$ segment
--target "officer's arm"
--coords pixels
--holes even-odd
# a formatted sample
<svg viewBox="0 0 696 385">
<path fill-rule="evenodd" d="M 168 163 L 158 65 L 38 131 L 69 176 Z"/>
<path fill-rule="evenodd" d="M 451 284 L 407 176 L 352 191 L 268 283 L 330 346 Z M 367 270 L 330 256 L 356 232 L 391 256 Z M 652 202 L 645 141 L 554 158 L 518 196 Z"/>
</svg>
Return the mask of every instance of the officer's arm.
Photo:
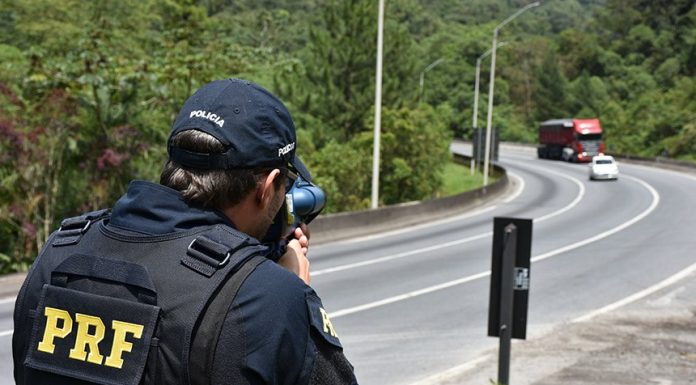
<svg viewBox="0 0 696 385">
<path fill-rule="evenodd" d="M 311 385 L 320 385 L 335 384 L 340 385 L 344 384 L 351 385 L 357 385 L 357 381 L 354 374 L 353 367 L 342 352 L 342 350 L 327 342 L 323 337 L 318 335 L 316 331 L 312 330 L 312 341 L 316 353 L 314 365 L 309 383 Z"/>
<path fill-rule="evenodd" d="M 323 308 L 321 301 L 312 290 L 307 297 L 307 302 L 310 319 L 310 337 L 308 350 L 312 352 L 314 356 L 314 363 L 307 383 L 310 385 L 357 385 L 357 381 L 354 374 L 352 366 L 343 353 L 343 349 L 335 329 L 329 317 L 329 314 Z"/>
</svg>

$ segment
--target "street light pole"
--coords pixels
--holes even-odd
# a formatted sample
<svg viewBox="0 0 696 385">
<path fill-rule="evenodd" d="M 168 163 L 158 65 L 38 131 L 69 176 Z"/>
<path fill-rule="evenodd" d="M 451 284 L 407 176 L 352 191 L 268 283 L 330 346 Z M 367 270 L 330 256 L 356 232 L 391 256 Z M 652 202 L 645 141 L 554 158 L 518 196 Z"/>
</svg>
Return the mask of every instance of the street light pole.
<svg viewBox="0 0 696 385">
<path fill-rule="evenodd" d="M 439 64 L 445 59 L 441 58 L 433 62 L 426 67 L 420 74 L 419 89 L 419 103 L 422 103 L 423 94 L 424 80 L 424 76 L 426 72 L 427 72 Z"/>
<path fill-rule="evenodd" d="M 376 70 L 376 83 L 375 102 L 374 125 L 373 156 L 373 163 L 371 201 L 371 208 L 377 208 L 378 204 L 380 147 L 381 115 L 382 66 L 383 46 L 383 34 L 384 6 L 385 0 L 379 0 L 378 23 L 377 59 Z"/>
<path fill-rule="evenodd" d="M 492 49 L 488 49 L 487 51 L 477 58 L 476 64 L 475 85 L 474 105 L 473 109 L 472 122 L 472 128 L 477 130 L 476 152 L 477 156 L 478 159 L 480 155 L 480 127 L 478 127 L 478 101 L 479 93 L 480 71 L 480 67 L 481 61 L 491 54 Z M 473 156 L 473 142 L 472 146 L 471 171 L 472 176 L 475 171 L 475 160 Z M 502 42 L 497 44 L 497 47 L 501 47 L 507 44 L 507 42 Z"/>
<path fill-rule="evenodd" d="M 538 2 L 531 3 L 520 9 L 501 23 L 494 29 L 492 45 L 490 79 L 489 86 L 488 105 L 487 118 L 486 135 L 484 159 L 484 174 L 483 186 L 484 188 L 488 185 L 489 164 L 490 150 L 492 117 L 493 103 L 494 89 L 495 69 L 496 55 L 497 39 L 500 29 L 524 12 L 531 8 L 539 6 L 542 3 Z"/>
</svg>

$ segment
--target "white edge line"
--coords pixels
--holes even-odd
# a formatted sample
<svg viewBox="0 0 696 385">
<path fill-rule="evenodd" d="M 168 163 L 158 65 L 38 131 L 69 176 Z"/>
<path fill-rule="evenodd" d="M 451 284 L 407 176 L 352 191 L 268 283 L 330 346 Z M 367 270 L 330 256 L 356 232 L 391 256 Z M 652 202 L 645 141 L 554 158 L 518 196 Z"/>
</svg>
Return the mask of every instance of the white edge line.
<svg viewBox="0 0 696 385">
<path fill-rule="evenodd" d="M 459 240 L 425 248 L 383 257 L 375 259 L 318 270 L 311 273 L 312 277 L 374 264 L 388 261 L 424 252 L 457 245 L 490 236 L 493 232 L 488 232 Z M 380 234 L 379 237 L 387 235 L 392 235 L 401 232 L 411 231 L 421 227 L 431 226 L 449 222 L 459 220 L 488 212 L 498 207 L 494 205 L 489 207 L 474 211 L 461 215 L 425 224 Z M 519 181 L 519 185 L 515 192 L 503 202 L 508 203 L 512 200 L 517 198 L 523 191 L 525 187 L 525 182 L 521 177 L 513 173 L 507 173 L 511 176 Z M 361 240 L 366 240 L 362 236 Z"/>
<path fill-rule="evenodd" d="M 384 262 L 405 257 L 408 256 L 425 252 L 436 250 L 461 244 L 480 239 L 485 238 L 492 235 L 492 231 L 487 233 L 481 234 L 458 240 L 409 251 L 369 260 L 343 265 L 341 265 L 316 271 L 311 273 L 313 277 L 321 275 L 350 269 L 370 265 Z"/>
<path fill-rule="evenodd" d="M 579 189 L 579 191 L 576 197 L 572 202 L 561 209 L 550 213 L 540 217 L 533 220 L 536 223 L 546 220 L 559 215 L 571 209 L 577 205 L 581 201 L 584 196 L 586 192 L 585 185 L 581 181 L 574 177 L 569 176 L 559 172 L 548 169 L 541 170 L 537 167 L 533 167 L 527 166 L 542 173 L 551 173 L 571 181 L 577 185 Z"/>
<path fill-rule="evenodd" d="M 426 227 L 435 226 L 472 217 L 488 212 L 497 208 L 497 205 L 492 205 L 454 216 L 433 221 L 426 223 L 414 225 L 399 229 L 382 232 L 377 234 L 369 235 L 317 245 L 312 247 L 313 250 L 324 248 L 330 245 L 341 245 L 364 242 L 365 241 L 406 233 Z"/>
<path fill-rule="evenodd" d="M 415 297 L 441 290 L 485 277 L 490 275 L 490 271 L 487 271 L 458 279 L 407 293 L 362 305 L 337 311 L 331 313 L 330 318 L 337 318 L 343 316 L 378 307 L 392 303 Z"/>
<path fill-rule="evenodd" d="M 625 162 L 630 167 L 635 167 L 640 168 L 647 169 L 651 171 L 655 171 L 673 174 L 673 175 L 689 179 L 696 182 L 696 175 L 688 171 L 684 171 L 675 169 L 671 169 L 656 167 L 652 167 L 648 165 L 640 164 Z"/>
<path fill-rule="evenodd" d="M 680 281 L 696 271 L 696 262 L 690 266 L 654 285 L 613 303 L 585 314 L 570 321 L 572 323 L 586 322 L 599 315 L 607 313 L 634 302 Z M 473 369 L 480 363 L 485 361 L 491 357 L 488 353 L 477 358 L 434 375 L 411 385 L 438 385 L 444 380 L 457 377 L 468 371 Z M 632 178 L 644 185 L 650 191 L 653 196 L 653 205 L 634 219 L 631 224 L 636 222 L 653 211 L 659 202 L 659 194 L 648 183 L 636 178 Z M 538 261 L 552 256 L 558 254 L 563 251 L 558 251 L 533 258 L 532 262 Z M 629 224 L 610 233 L 616 232 L 630 225 Z M 575 245 L 581 246 L 583 242 L 579 242 Z M 597 240 L 602 238 L 593 237 Z M 564 247 L 565 251 L 570 250 Z"/>
<path fill-rule="evenodd" d="M 462 373 L 466 372 L 473 369 L 479 364 L 484 362 L 490 358 L 492 358 L 492 354 L 486 354 L 454 367 L 421 380 L 411 384 L 412 385 L 438 385 L 445 381 L 456 378 Z"/>
<path fill-rule="evenodd" d="M 369 303 L 332 312 L 329 316 L 336 318 L 346 315 L 352 314 L 419 296 L 451 287 L 485 277 L 490 275 L 490 271 L 485 271 L 466 277 L 402 294 Z M 537 262 L 560 254 L 586 245 L 593 242 L 600 240 L 618 232 L 634 224 L 647 216 L 656 208 L 660 201 L 660 197 L 656 190 L 647 183 L 637 178 L 629 177 L 639 182 L 650 191 L 653 197 L 653 202 L 648 208 L 638 215 L 630 220 L 610 230 L 586 239 L 535 257 L 531 258 L 531 262 Z"/>
<path fill-rule="evenodd" d="M 641 184 L 650 192 L 653 197 L 653 200 L 650 206 L 644 211 L 632 219 L 617 226 L 612 229 L 575 243 L 560 248 L 532 258 L 531 261 L 535 262 L 578 248 L 607 237 L 616 233 L 636 223 L 654 211 L 657 207 L 660 201 L 660 195 L 653 187 L 643 180 L 629 176 L 624 176 L 624 178 L 629 178 Z"/>
<path fill-rule="evenodd" d="M 508 171 L 507 175 L 517 180 L 518 184 L 518 187 L 516 191 L 510 196 L 503 200 L 504 203 L 508 203 L 512 201 L 518 197 L 523 191 L 526 187 L 524 179 L 515 173 L 511 172 Z"/>
<path fill-rule="evenodd" d="M 572 320 L 571 323 L 584 322 L 601 314 L 609 312 L 645 297 L 681 280 L 696 270 L 696 263 L 655 285 L 616 302 Z M 476 358 L 457 366 L 431 376 L 427 378 L 411 384 L 412 385 L 437 385 L 446 380 L 454 378 L 474 368 L 479 364 L 491 358 L 490 354 L 485 354 L 480 357 Z M 553 256 L 551 255 L 543 255 L 532 260 L 536 261 Z M 656 191 L 650 187 L 647 183 L 643 182 L 646 187 L 652 192 L 655 198 Z M 681 174 L 681 176 L 696 180 L 693 176 Z M 657 196 L 659 202 L 659 193 Z M 522 183 L 525 182 L 521 179 Z"/>
<path fill-rule="evenodd" d="M 2 331 L 0 333 L 0 337 L 3 337 L 14 334 L 13 333 L 13 329 L 8 330 Z"/>
<path fill-rule="evenodd" d="M 643 298 L 649 295 L 673 284 L 683 279 L 688 276 L 696 270 L 696 262 L 688 267 L 660 282 L 654 285 L 620 300 L 579 317 L 571 320 L 571 323 L 585 322 L 599 315 L 604 314 L 631 303 Z"/>
<path fill-rule="evenodd" d="M 496 209 L 497 205 L 492 205 L 490 206 L 484 207 L 451 217 L 441 219 L 418 225 L 410 226 L 405 228 L 382 232 L 378 234 L 364 236 L 352 239 L 337 241 L 315 246 L 315 248 L 322 248 L 329 244 L 348 244 L 367 241 L 366 240 L 376 239 L 388 236 L 396 235 L 426 227 L 435 226 L 472 217 L 483 214 L 489 211 Z M 508 172 L 508 175 L 511 176 L 519 181 L 519 187 L 513 192 L 511 196 L 507 197 L 503 202 L 508 203 L 518 197 L 523 191 L 525 187 L 524 179 L 512 172 Z"/>
<path fill-rule="evenodd" d="M 410 251 L 349 264 L 341 265 L 314 271 L 310 274 L 314 277 L 336 272 L 372 265 L 406 257 L 409 256 L 454 246 L 481 239 L 492 235 L 491 231 L 466 238 Z M 534 222 L 540 222 L 561 214 L 569 210 L 578 204 L 585 194 L 585 187 L 579 180 L 553 171 L 549 171 L 570 180 L 579 186 L 579 192 L 575 199 L 569 204 L 561 209 L 534 220 Z M 467 215 L 445 219 L 439 222 L 433 222 L 418 226 L 420 227 L 436 225 L 445 222 L 461 219 Z M 516 175 L 513 176 L 521 181 L 520 186 L 513 195 L 512 198 L 516 198 L 521 193 L 525 186 L 523 179 Z M 476 212 L 468 213 L 472 216 L 497 208 L 492 206 Z M 399 232 L 411 231 L 417 227 L 411 227 L 407 229 L 395 230 Z"/>
<path fill-rule="evenodd" d="M 696 262 L 690 266 L 682 270 L 662 281 L 652 286 L 618 301 L 570 321 L 572 323 L 576 323 L 585 322 L 599 315 L 607 313 L 641 299 L 660 290 L 675 284 L 696 271 Z M 459 377 L 464 373 L 473 369 L 479 364 L 493 357 L 490 353 L 485 353 L 479 357 L 431 376 L 427 378 L 409 385 L 438 385 L 444 381 Z"/>
</svg>

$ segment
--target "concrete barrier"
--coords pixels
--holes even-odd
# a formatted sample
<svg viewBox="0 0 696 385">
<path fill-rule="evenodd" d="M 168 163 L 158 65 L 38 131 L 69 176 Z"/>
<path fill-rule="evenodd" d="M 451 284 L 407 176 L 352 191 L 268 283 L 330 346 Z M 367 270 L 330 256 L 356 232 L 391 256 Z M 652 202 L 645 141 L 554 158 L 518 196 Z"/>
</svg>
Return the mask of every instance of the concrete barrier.
<svg viewBox="0 0 696 385">
<path fill-rule="evenodd" d="M 312 244 L 318 244 L 374 234 L 384 231 L 402 228 L 465 212 L 499 196 L 505 191 L 509 183 L 506 170 L 494 164 L 493 171 L 498 176 L 498 180 L 485 188 L 480 188 L 452 196 L 428 200 L 410 202 L 354 212 L 320 215 L 311 224 L 311 232 Z M 454 154 L 455 161 L 464 164 L 468 165 L 470 157 L 458 154 Z"/>
</svg>

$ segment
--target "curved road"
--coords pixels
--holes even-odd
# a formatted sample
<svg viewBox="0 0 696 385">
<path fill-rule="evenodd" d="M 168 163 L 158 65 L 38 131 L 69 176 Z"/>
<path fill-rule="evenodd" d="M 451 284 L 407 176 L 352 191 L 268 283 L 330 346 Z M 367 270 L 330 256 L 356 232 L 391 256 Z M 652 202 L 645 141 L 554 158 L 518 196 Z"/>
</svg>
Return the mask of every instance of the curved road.
<svg viewBox="0 0 696 385">
<path fill-rule="evenodd" d="M 534 338 L 565 322 L 574 320 L 656 284 L 695 263 L 693 231 L 696 226 L 696 177 L 683 174 L 621 163 L 621 176 L 617 182 L 590 182 L 587 177 L 587 166 L 537 159 L 530 151 L 512 152 L 503 152 L 501 164 L 509 170 L 517 187 L 512 196 L 465 216 L 383 236 L 315 247 L 311 251 L 314 286 L 323 299 L 363 385 L 407 385 L 478 358 L 485 351 L 497 346 L 497 339 L 486 337 L 493 216 L 507 216 L 534 219 L 528 338 Z M 455 152 L 469 153 L 465 145 L 455 145 Z"/>
<path fill-rule="evenodd" d="M 376 236 L 311 247 L 312 284 L 323 299 L 362 385 L 408 385 L 482 357 L 483 352 L 497 346 L 497 339 L 486 337 L 490 262 L 493 216 L 508 216 L 534 219 L 528 338 L 535 338 L 562 324 L 585 316 L 652 286 L 696 263 L 694 232 L 696 225 L 696 176 L 620 163 L 621 173 L 618 182 L 589 182 L 586 166 L 539 160 L 528 151 L 508 151 L 502 150 L 501 164 L 509 170 L 515 187 L 507 197 L 465 215 Z M 12 384 L 10 342 L 12 299 L 0 300 L 1 384 Z M 469 154 L 467 145 L 454 144 L 453 151 Z"/>
</svg>

